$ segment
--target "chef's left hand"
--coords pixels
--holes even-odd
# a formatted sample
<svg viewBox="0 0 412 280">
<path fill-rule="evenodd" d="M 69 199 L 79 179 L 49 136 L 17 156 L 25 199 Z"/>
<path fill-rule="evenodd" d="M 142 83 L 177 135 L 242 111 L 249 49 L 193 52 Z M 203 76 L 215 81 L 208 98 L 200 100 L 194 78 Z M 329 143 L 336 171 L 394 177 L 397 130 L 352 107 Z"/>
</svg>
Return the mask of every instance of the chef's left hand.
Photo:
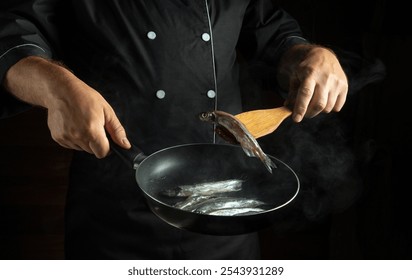
<svg viewBox="0 0 412 280">
<path fill-rule="evenodd" d="M 342 108 L 346 100 L 348 89 L 348 80 L 335 54 L 330 49 L 315 45 L 297 45 L 288 50 L 281 61 L 278 79 L 280 83 L 288 87 L 289 93 L 288 97 L 285 103 L 293 108 L 293 112 L 292 117 L 295 122 L 300 122 L 304 117 L 311 118 L 316 116 L 321 113 L 328 113 L 332 111 L 339 112 Z"/>
</svg>

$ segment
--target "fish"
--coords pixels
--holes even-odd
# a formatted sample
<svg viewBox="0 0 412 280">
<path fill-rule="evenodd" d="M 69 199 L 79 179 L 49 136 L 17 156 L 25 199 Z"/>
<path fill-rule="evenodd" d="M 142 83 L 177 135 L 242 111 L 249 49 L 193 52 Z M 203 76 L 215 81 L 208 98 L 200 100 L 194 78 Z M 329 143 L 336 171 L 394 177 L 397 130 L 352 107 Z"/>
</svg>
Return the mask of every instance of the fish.
<svg viewBox="0 0 412 280">
<path fill-rule="evenodd" d="M 174 207 L 179 209 L 191 211 L 197 208 L 197 206 L 205 201 L 210 199 L 214 197 L 212 196 L 196 195 L 192 196 L 194 195 L 187 197 L 185 200 L 178 202 L 173 205 Z"/>
<path fill-rule="evenodd" d="M 176 203 L 174 207 L 184 210 L 193 212 L 198 213 L 217 216 L 229 216 L 242 215 L 261 212 L 266 210 L 257 207 L 266 204 L 262 201 L 251 199 L 242 198 L 211 196 L 191 196 L 181 202 Z"/>
<path fill-rule="evenodd" d="M 264 205 L 265 203 L 259 200 L 247 198 L 229 197 L 215 197 L 203 201 L 197 204 L 196 205 L 195 209 L 190 210 L 197 213 L 208 214 L 215 211 L 225 209 L 253 208 Z"/>
<path fill-rule="evenodd" d="M 277 168 L 276 164 L 272 161 L 268 155 L 264 153 L 257 141 L 242 123 L 232 115 L 226 112 L 215 110 L 217 111 L 203 112 L 199 113 L 199 118 L 201 121 L 208 122 L 212 123 L 216 125 L 215 131 L 221 138 L 230 143 L 235 144 L 240 144 L 240 145 L 247 156 L 251 157 L 255 157 L 259 159 L 264 165 L 269 172 L 272 173 L 272 168 Z"/>
<path fill-rule="evenodd" d="M 178 197 L 199 196 L 214 195 L 220 193 L 232 192 L 241 190 L 244 180 L 238 179 L 229 179 L 225 180 L 210 182 L 201 183 L 189 185 L 181 185 L 174 188 L 163 190 L 161 193 L 162 195 L 170 197 Z"/>
<path fill-rule="evenodd" d="M 244 208 L 234 208 L 220 209 L 213 211 L 209 212 L 208 215 L 221 216 L 235 216 L 253 214 L 258 213 L 264 211 L 265 211 L 265 209 L 259 208 L 252 208 L 246 207 Z"/>
</svg>

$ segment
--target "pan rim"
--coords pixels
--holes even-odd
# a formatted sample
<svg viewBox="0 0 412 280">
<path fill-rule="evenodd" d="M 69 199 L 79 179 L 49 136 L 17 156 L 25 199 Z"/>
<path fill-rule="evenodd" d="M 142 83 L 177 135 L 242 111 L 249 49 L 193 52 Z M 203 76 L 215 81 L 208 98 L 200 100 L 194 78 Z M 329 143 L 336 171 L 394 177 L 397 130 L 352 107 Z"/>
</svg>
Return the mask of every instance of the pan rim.
<svg viewBox="0 0 412 280">
<path fill-rule="evenodd" d="M 168 150 L 187 147 L 190 146 L 225 146 L 237 149 L 241 149 L 241 147 L 237 145 L 230 144 L 216 143 L 209 143 L 201 142 L 199 143 L 189 143 L 172 146 L 161 149 L 151 154 L 141 161 L 137 167 L 135 171 L 135 177 L 138 187 L 144 194 L 152 200 L 161 205 L 174 210 L 175 211 L 181 211 L 185 213 L 190 213 L 202 216 L 212 217 L 217 218 L 221 217 L 223 218 L 234 217 L 229 215 L 213 215 L 195 212 L 174 207 L 156 198 L 140 187 L 139 180 L 137 174 L 140 166 L 146 161 L 155 156 L 155 155 Z M 287 164 L 274 156 L 267 154 L 270 158 L 275 160 L 281 164 L 289 170 L 293 175 L 296 181 L 296 190 L 289 200 L 288 200 L 282 204 L 270 209 L 244 215 L 236 215 L 235 217 L 250 217 L 257 215 L 267 214 L 283 208 L 295 200 L 298 195 L 300 191 L 300 181 L 298 176 L 294 170 Z"/>
</svg>

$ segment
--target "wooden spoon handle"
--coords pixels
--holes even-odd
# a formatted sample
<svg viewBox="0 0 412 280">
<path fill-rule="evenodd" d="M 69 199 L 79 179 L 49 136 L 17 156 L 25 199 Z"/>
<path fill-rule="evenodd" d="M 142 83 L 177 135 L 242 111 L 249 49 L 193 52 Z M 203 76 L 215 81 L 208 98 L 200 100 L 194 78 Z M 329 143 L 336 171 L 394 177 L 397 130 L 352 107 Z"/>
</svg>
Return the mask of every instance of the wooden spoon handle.
<svg viewBox="0 0 412 280">
<path fill-rule="evenodd" d="M 278 108 L 258 110 L 244 112 L 235 116 L 235 117 L 245 125 L 248 130 L 255 138 L 259 138 L 263 136 L 267 135 L 271 133 L 278 128 L 282 121 L 292 114 L 292 111 L 288 107 L 284 106 Z"/>
</svg>

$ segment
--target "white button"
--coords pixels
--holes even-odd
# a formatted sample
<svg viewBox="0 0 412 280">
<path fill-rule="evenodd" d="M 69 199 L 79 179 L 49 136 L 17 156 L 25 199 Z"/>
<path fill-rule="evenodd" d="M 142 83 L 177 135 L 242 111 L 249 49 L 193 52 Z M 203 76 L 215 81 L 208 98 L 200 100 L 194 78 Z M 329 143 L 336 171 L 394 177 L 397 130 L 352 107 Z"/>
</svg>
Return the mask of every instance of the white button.
<svg viewBox="0 0 412 280">
<path fill-rule="evenodd" d="M 163 99 L 164 98 L 166 94 L 164 90 L 158 90 L 156 93 L 156 97 L 159 99 Z"/>
<path fill-rule="evenodd" d="M 210 98 L 215 98 L 216 96 L 216 92 L 214 90 L 210 90 L 207 92 L 207 96 Z"/>
<path fill-rule="evenodd" d="M 150 31 L 147 33 L 147 37 L 152 40 L 154 40 L 156 37 L 156 33 L 152 31 Z"/>
<path fill-rule="evenodd" d="M 210 40 L 210 35 L 207 33 L 203 33 L 202 35 L 202 39 L 207 42 L 208 41 Z"/>
</svg>

